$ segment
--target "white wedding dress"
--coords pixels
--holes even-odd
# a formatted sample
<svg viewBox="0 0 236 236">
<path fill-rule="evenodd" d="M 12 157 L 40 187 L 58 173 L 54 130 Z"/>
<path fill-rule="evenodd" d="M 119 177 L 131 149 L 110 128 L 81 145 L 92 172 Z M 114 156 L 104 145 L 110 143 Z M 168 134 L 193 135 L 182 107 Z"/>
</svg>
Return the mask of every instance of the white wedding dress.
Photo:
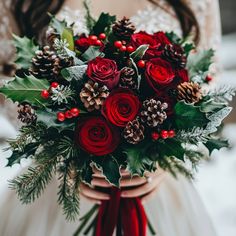
<svg viewBox="0 0 236 236">
<path fill-rule="evenodd" d="M 52 181 L 42 196 L 31 205 L 21 205 L 14 192 L 6 188 L 5 176 L 12 176 L 20 171 L 19 165 L 10 169 L 6 169 L 0 164 L 0 236 L 71 236 L 78 226 L 79 222 L 67 223 L 60 208 L 57 204 L 57 180 Z M 216 235 L 203 205 L 192 183 L 180 176 L 177 180 L 167 175 L 155 197 L 145 205 L 147 213 L 159 236 L 214 236 Z M 196 15 L 200 25 L 201 31 L 201 41 L 199 47 L 204 48 L 212 47 L 217 49 L 220 41 L 220 31 L 219 6 L 217 0 L 187 0 Z M 150 4 L 144 10 L 140 10 L 132 19 L 139 30 L 144 30 L 151 32 L 161 30 L 168 31 L 172 30 L 181 35 L 181 28 L 173 10 L 165 1 L 160 0 L 160 7 L 155 7 Z M 11 0 L 0 0 L 0 65 L 8 62 L 14 53 L 11 43 L 9 40 L 11 29 L 14 28 L 14 22 L 10 16 L 9 11 Z M 6 153 L 1 152 L 1 146 L 6 145 L 1 141 L 13 135 L 17 132 L 13 130 L 17 125 L 16 121 L 12 120 L 12 114 L 14 114 L 14 108 L 10 102 L 4 102 L 0 96 L 0 163 L 5 163 Z M 82 11 L 74 11 L 64 8 L 59 15 L 60 18 L 65 18 L 70 21 L 80 22 L 75 26 L 80 32 L 84 30 Z M 81 200 L 81 216 L 91 207 L 91 203 L 83 199 Z M 6 77 L 0 75 L 0 85 Z"/>
</svg>

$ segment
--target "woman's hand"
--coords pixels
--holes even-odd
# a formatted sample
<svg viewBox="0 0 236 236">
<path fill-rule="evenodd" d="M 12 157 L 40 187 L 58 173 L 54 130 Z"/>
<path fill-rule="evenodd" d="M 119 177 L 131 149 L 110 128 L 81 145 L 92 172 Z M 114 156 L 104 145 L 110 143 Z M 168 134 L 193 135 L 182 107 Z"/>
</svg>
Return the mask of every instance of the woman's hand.
<svg viewBox="0 0 236 236">
<path fill-rule="evenodd" d="M 150 199 L 155 194 L 159 187 L 166 174 L 163 170 L 159 169 L 154 173 L 147 173 L 145 177 L 140 177 L 134 176 L 132 179 L 128 171 L 121 170 L 122 179 L 120 183 L 121 189 L 121 198 L 129 198 L 140 197 L 143 203 Z M 101 172 L 94 168 L 93 180 L 91 181 L 92 187 L 85 184 L 81 184 L 81 194 L 86 198 L 98 204 L 103 200 L 110 200 L 110 195 L 104 191 L 96 189 L 96 187 L 107 189 L 112 187 L 110 183 L 104 177 Z"/>
</svg>

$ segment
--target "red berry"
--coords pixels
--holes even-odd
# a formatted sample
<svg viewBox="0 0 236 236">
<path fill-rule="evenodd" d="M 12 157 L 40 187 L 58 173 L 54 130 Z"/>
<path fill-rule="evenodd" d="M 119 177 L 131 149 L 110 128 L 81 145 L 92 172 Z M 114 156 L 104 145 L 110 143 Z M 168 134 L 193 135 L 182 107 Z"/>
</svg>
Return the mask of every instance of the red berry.
<svg viewBox="0 0 236 236">
<path fill-rule="evenodd" d="M 65 117 L 68 119 L 71 119 L 73 116 L 71 112 L 70 111 L 66 111 L 65 113 Z"/>
<path fill-rule="evenodd" d="M 76 40 L 75 41 L 75 45 L 78 46 L 80 45 L 80 40 L 78 39 Z"/>
<path fill-rule="evenodd" d="M 164 130 L 161 131 L 161 136 L 163 139 L 167 139 L 169 136 L 169 135 L 168 131 Z"/>
<path fill-rule="evenodd" d="M 91 41 L 97 41 L 97 39 L 98 39 L 96 35 L 90 35 L 89 38 Z"/>
<path fill-rule="evenodd" d="M 168 133 L 169 138 L 172 138 L 176 136 L 174 135 L 176 135 L 174 130 L 170 130 Z"/>
<path fill-rule="evenodd" d="M 114 45 L 116 48 L 121 48 L 122 46 L 122 42 L 120 41 L 116 41 L 115 40 Z"/>
<path fill-rule="evenodd" d="M 144 68 L 146 64 L 144 60 L 141 60 L 137 62 L 137 66 L 140 68 Z"/>
<path fill-rule="evenodd" d="M 65 114 L 61 112 L 59 112 L 58 111 L 57 116 L 58 121 L 63 122 L 65 119 Z"/>
<path fill-rule="evenodd" d="M 135 50 L 133 46 L 128 46 L 127 49 L 128 52 L 131 53 L 135 51 L 133 50 Z"/>
<path fill-rule="evenodd" d="M 51 88 L 56 88 L 60 85 L 56 82 L 52 82 L 51 84 Z"/>
<path fill-rule="evenodd" d="M 123 45 L 124 46 L 122 46 L 118 49 L 122 52 L 125 52 L 127 49 L 127 47 Z"/>
<path fill-rule="evenodd" d="M 159 139 L 160 137 L 160 136 L 157 132 L 153 132 L 152 135 L 152 139 L 155 141 Z"/>
<path fill-rule="evenodd" d="M 77 108 L 72 108 L 70 111 L 73 117 L 78 117 L 80 113 L 80 110 Z"/>
<path fill-rule="evenodd" d="M 205 78 L 206 82 L 210 82 L 214 79 L 210 76 L 208 76 Z"/>
<path fill-rule="evenodd" d="M 104 33 L 102 33 L 99 35 L 99 39 L 104 40 L 106 39 L 106 34 Z"/>
<path fill-rule="evenodd" d="M 96 40 L 94 43 L 95 46 L 102 46 L 102 44 L 101 40 Z"/>
<path fill-rule="evenodd" d="M 48 99 L 50 95 L 48 91 L 49 90 L 43 90 L 41 93 L 41 97 L 45 99 Z"/>
</svg>

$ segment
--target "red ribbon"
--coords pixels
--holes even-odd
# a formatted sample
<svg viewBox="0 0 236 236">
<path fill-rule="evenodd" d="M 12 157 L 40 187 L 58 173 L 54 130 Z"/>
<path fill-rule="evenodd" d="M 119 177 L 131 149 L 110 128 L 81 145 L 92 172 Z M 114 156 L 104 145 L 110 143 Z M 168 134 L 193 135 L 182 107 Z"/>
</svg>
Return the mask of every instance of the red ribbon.
<svg viewBox="0 0 236 236">
<path fill-rule="evenodd" d="M 103 201 L 100 207 L 98 214 L 98 219 L 96 229 L 96 236 L 112 236 L 117 225 L 119 220 L 119 215 L 121 218 L 121 225 L 123 236 L 146 236 L 147 220 L 144 208 L 139 198 L 121 198 L 121 191 L 117 188 L 113 188 L 111 191 L 111 196 L 109 201 Z"/>
</svg>

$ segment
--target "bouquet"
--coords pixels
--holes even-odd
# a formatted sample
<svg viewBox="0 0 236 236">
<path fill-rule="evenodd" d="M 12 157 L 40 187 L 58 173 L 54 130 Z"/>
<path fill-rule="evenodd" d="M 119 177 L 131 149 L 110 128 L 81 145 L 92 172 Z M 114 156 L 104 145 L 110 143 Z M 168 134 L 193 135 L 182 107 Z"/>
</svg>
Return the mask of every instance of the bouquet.
<svg viewBox="0 0 236 236">
<path fill-rule="evenodd" d="M 139 199 L 121 199 L 119 193 L 120 173 L 121 167 L 127 170 L 133 175 L 144 176 L 146 172 L 154 172 L 161 168 L 176 176 L 180 173 L 192 178 L 194 168 L 207 156 L 206 148 L 210 156 L 213 150 L 228 146 L 228 142 L 220 137 L 222 120 L 230 113 L 231 109 L 228 104 L 236 90 L 225 87 L 211 90 L 206 86 L 210 82 L 209 69 L 214 54 L 213 50 L 196 51 L 194 45 L 187 40 L 180 38 L 172 32 L 157 32 L 151 35 L 144 31 L 138 32 L 127 17 L 117 21 L 115 16 L 103 13 L 95 21 L 88 12 L 86 19 L 89 33 L 75 34 L 71 25 L 52 17 L 51 25 L 47 33 L 46 43 L 38 45 L 31 39 L 14 36 L 17 53 L 16 63 L 18 68 L 15 78 L 0 89 L 5 96 L 18 104 L 18 118 L 23 124 L 16 140 L 8 140 L 13 154 L 8 158 L 8 166 L 12 166 L 25 158 L 32 158 L 32 164 L 25 173 L 11 181 L 11 186 L 17 193 L 21 201 L 27 204 L 32 202 L 40 195 L 56 173 L 59 180 L 58 202 L 62 205 L 67 219 L 75 220 L 79 213 L 79 194 L 81 181 L 91 185 L 93 166 L 100 170 L 112 185 L 111 200 L 103 202 L 87 231 L 96 225 L 96 235 L 112 235 L 115 227 L 126 235 L 146 235 L 146 214 Z M 79 235 L 98 207 L 96 205 L 82 220 L 82 225 L 74 235 Z"/>
</svg>

